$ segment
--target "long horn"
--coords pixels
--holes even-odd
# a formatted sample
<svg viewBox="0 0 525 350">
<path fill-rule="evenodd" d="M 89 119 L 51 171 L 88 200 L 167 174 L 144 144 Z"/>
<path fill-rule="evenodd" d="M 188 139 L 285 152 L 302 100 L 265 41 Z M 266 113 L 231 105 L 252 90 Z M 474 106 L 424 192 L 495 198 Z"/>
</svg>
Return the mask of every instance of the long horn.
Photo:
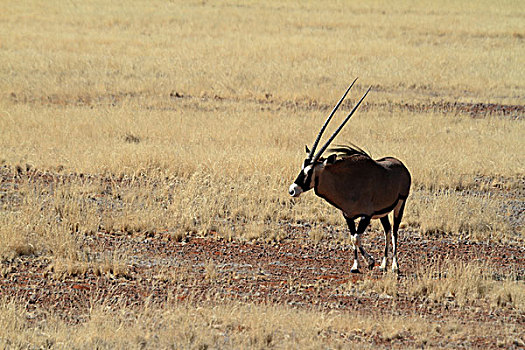
<svg viewBox="0 0 525 350">
<path fill-rule="evenodd" d="M 350 85 L 342 97 L 336 105 L 326 120 L 319 133 L 313 145 L 307 158 L 311 160 L 313 155 L 320 140 L 322 135 L 331 119 L 339 107 L 350 90 L 358 78 L 356 78 Z"/>
<path fill-rule="evenodd" d="M 333 140 L 341 130 L 357 109 L 368 93 L 371 89 L 371 87 L 369 87 L 369 88 L 363 96 L 348 115 L 346 118 L 338 128 L 331 136 L 328 140 L 314 157 L 311 163 L 315 163 L 320 157 Z"/>
</svg>

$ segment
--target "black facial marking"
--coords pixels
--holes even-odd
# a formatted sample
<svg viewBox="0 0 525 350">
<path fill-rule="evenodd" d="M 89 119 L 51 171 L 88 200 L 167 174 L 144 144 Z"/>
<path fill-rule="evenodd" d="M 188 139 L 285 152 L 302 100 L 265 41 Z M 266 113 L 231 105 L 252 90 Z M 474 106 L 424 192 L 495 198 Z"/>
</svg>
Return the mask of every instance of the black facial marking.
<svg viewBox="0 0 525 350">
<path fill-rule="evenodd" d="M 303 163 L 303 169 L 305 169 L 309 164 L 310 166 L 311 160 L 307 159 L 306 159 L 305 159 Z"/>
<path fill-rule="evenodd" d="M 302 188 L 303 188 L 304 184 L 305 176 L 304 172 L 301 169 L 301 171 L 294 182 L 296 184 Z"/>
<path fill-rule="evenodd" d="M 311 182 L 313 174 L 313 166 L 307 174 L 306 178 L 304 182 L 304 186 L 305 187 L 301 186 L 304 191 L 306 191 L 310 189 L 311 188 L 307 187 Z"/>
<path fill-rule="evenodd" d="M 309 159 L 306 159 L 303 164 L 303 168 L 299 174 L 294 182 L 296 184 L 305 192 L 311 189 L 309 186 L 312 180 L 313 172 L 313 166 L 307 174 L 304 173 L 304 169 L 312 163 Z"/>
</svg>

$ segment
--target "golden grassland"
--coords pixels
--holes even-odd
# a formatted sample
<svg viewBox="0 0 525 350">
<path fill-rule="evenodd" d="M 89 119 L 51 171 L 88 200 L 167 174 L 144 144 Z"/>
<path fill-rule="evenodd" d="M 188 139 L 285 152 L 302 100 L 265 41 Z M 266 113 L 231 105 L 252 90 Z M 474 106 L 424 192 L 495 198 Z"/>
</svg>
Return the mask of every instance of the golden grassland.
<svg viewBox="0 0 525 350">
<path fill-rule="evenodd" d="M 230 239 L 282 240 L 281 222 L 299 221 L 321 224 L 310 235 L 313 241 L 323 239 L 323 231 L 328 225 L 345 229 L 339 213 L 311 194 L 292 201 L 286 190 L 300 168 L 305 143 L 310 144 L 328 112 L 354 77 L 361 77 L 348 100 L 354 103 L 369 85 L 373 87 L 365 103 L 338 138 L 336 143 L 354 142 L 376 157 L 391 155 L 402 159 L 413 175 L 413 191 L 406 208 L 404 225 L 422 234 L 523 244 L 523 226 L 516 222 L 509 201 L 523 201 L 525 130 L 523 116 L 481 113 L 473 116 L 454 109 L 424 108 L 435 103 L 486 103 L 523 105 L 525 100 L 525 5 L 521 1 L 491 2 L 438 1 L 315 2 L 218 3 L 165 1 L 105 2 L 8 1 L 0 4 L 0 162 L 8 182 L 0 191 L 0 258 L 5 259 L 31 254 L 51 256 L 57 273 L 87 268 L 120 270 L 124 275 L 127 256 L 106 256 L 93 263 L 89 249 L 82 245 L 83 237 L 101 230 L 112 232 L 169 231 L 179 240 L 191 231 L 205 235 L 212 231 Z M 121 315 L 96 304 L 86 323 L 72 327 L 50 314 L 48 323 L 34 330 L 17 302 L 5 300 L 0 310 L 1 339 L 10 339 L 6 347 L 44 346 L 52 338 L 56 347 L 114 347 L 167 346 L 169 342 L 193 348 L 205 343 L 217 347 L 265 347 L 278 343 L 316 348 L 328 343 L 335 346 L 349 337 L 374 334 L 391 339 L 406 326 L 420 343 L 436 340 L 447 327 L 464 333 L 470 328 L 449 319 L 439 332 L 431 322 L 418 317 L 400 322 L 394 314 L 390 320 L 314 311 L 301 311 L 274 306 L 230 305 L 194 307 L 175 305 L 161 309 L 125 309 Z M 511 292 L 498 292 L 503 286 L 489 280 L 469 282 L 461 298 L 467 298 L 479 284 L 492 304 L 511 296 L 513 306 L 523 311 L 523 285 L 509 277 Z M 428 270 L 422 282 L 414 282 L 411 293 L 441 300 L 452 288 Z M 368 289 L 395 290 L 397 283 L 387 277 Z M 466 277 L 479 275 L 479 268 L 451 265 L 444 270 L 463 269 Z M 519 332 L 502 328 L 502 344 Z M 233 312 L 244 316 L 241 325 L 230 318 Z M 127 340 L 123 330 L 144 336 Z M 350 102 L 344 104 L 340 115 L 352 108 Z M 186 325 L 177 331 L 175 322 Z M 488 331 L 483 324 L 476 332 Z"/>
<path fill-rule="evenodd" d="M 25 348 L 33 346 L 46 348 L 111 349 L 178 348 L 244 348 L 255 349 L 278 348 L 294 348 L 315 349 L 324 348 L 329 344 L 331 348 L 346 348 L 349 342 L 354 342 L 353 348 L 374 348 L 368 343 L 387 344 L 400 348 L 463 346 L 471 344 L 474 338 L 496 333 L 496 346 L 503 347 L 523 346 L 523 342 L 519 338 L 522 333 L 517 325 L 491 324 L 464 322 L 457 320 L 445 320 L 441 322 L 433 322 L 414 316 L 396 316 L 380 317 L 356 315 L 348 313 L 301 310 L 280 306 L 229 303 L 196 307 L 183 304 L 170 304 L 161 308 L 157 305 L 146 307 L 138 311 L 125 307 L 115 310 L 107 307 L 103 304 L 94 304 L 87 315 L 87 320 L 77 325 L 67 324 L 52 312 L 48 313 L 49 322 L 36 325 L 27 320 L 26 313 L 16 302 L 2 300 L 0 323 L 0 345 L 10 348 Z M 402 342 L 409 337 L 412 345 Z"/>
<path fill-rule="evenodd" d="M 286 101 L 296 98 L 332 102 L 329 92 L 341 90 L 354 76 L 367 77 L 363 84 L 381 86 L 375 97 L 409 100 L 434 98 L 452 100 L 521 102 L 520 90 L 525 79 L 523 68 L 523 4 L 519 1 L 507 1 L 503 4 L 484 1 L 473 4 L 452 1 L 424 2 L 399 2 L 377 1 L 367 4 L 334 2 L 327 3 L 305 2 L 253 3 L 231 2 L 218 4 L 197 2 L 156 2 L 140 3 L 91 1 L 87 3 L 12 1 L 3 4 L 2 51 L 9 53 L 2 58 L 3 93 L 15 92 L 22 98 L 32 99 L 56 95 L 58 99 L 96 98 L 100 95 L 126 93 L 164 95 L 174 89 L 193 95 L 206 94 L 237 97 L 243 96 L 258 97 L 269 93 Z"/>
<path fill-rule="evenodd" d="M 99 229 L 123 232 L 170 230 L 177 234 L 215 231 L 227 237 L 260 237 L 276 238 L 279 234 L 279 221 L 286 220 L 320 222 L 345 227 L 340 214 L 313 195 L 307 195 L 298 200 L 289 199 L 286 190 L 299 168 L 303 146 L 299 144 L 306 117 L 292 117 L 289 110 L 268 115 L 253 108 L 244 108 L 237 103 L 226 107 L 211 101 L 209 108 L 219 110 L 212 112 L 196 110 L 189 119 L 177 110 L 169 113 L 156 111 L 138 112 L 130 106 L 107 111 L 101 117 L 93 116 L 90 107 L 11 107 L 11 118 L 3 118 L 0 123 L 6 135 L 1 140 L 5 164 L 17 165 L 30 175 L 34 170 L 26 168 L 26 163 L 51 174 L 51 184 L 32 181 L 30 176 L 8 191 L 12 201 L 4 201 L 0 232 L 4 242 L 3 251 L 21 240 L 37 249 L 74 254 L 78 248 L 73 244 L 67 249 L 72 227 L 82 234 L 95 232 Z M 365 145 L 375 155 L 392 154 L 404 160 L 414 176 L 414 188 L 404 221 L 412 227 L 428 232 L 440 232 L 479 239 L 518 241 L 522 239 L 522 228 L 510 225 L 499 201 L 493 199 L 503 190 L 496 187 L 498 180 L 512 192 L 522 185 L 519 170 L 522 155 L 515 146 L 522 143 L 523 122 L 488 117 L 480 120 L 431 114 L 419 116 L 409 113 L 396 117 L 367 112 L 359 114 L 341 137 Z M 64 183 L 58 179 L 72 173 L 98 174 L 107 181 L 74 176 Z M 199 106 L 206 110 L 209 103 L 199 101 Z M 479 151 L 491 143 L 491 152 Z"/>
</svg>

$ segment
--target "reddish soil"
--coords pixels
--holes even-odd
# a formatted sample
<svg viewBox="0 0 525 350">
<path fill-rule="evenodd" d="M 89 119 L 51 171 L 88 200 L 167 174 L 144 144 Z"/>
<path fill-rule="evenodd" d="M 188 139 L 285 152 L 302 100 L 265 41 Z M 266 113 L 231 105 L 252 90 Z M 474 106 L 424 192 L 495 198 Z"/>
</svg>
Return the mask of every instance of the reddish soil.
<svg viewBox="0 0 525 350">
<path fill-rule="evenodd" d="M 102 275 L 90 271 L 78 276 L 55 276 L 49 259 L 30 256 L 20 257 L 3 264 L 3 273 L 0 279 L 0 295 L 15 296 L 28 303 L 29 310 L 39 308 L 61 310 L 66 318 L 75 322 L 90 305 L 90 300 L 99 299 L 109 303 L 142 304 L 148 296 L 152 301 L 162 302 L 172 298 L 179 300 L 233 300 L 285 304 L 306 308 L 352 310 L 368 313 L 392 313 L 403 315 L 421 314 L 438 319 L 445 315 L 456 316 L 464 321 L 498 321 L 503 319 L 510 323 L 525 325 L 525 313 L 512 310 L 492 310 L 488 308 L 464 308 L 452 303 L 434 303 L 406 295 L 400 295 L 394 298 L 372 292 L 366 293 L 353 290 L 348 283 L 366 279 L 382 278 L 383 274 L 376 270 L 370 271 L 363 269 L 361 274 L 350 274 L 351 254 L 341 245 L 331 245 L 327 238 L 316 245 L 308 239 L 303 228 L 288 226 L 290 233 L 286 240 L 271 243 L 227 241 L 218 237 L 191 237 L 185 242 L 172 241 L 170 233 L 119 235 L 100 232 L 88 238 L 92 246 L 105 251 L 115 250 L 128 252 L 128 272 L 115 276 L 110 271 Z M 485 262 L 496 267 L 501 274 L 512 272 L 522 279 L 525 273 L 525 248 L 521 247 L 469 242 L 456 243 L 451 241 L 423 239 L 408 232 L 403 232 L 400 241 L 400 265 L 403 271 L 399 277 L 401 281 L 414 273 L 418 267 L 427 264 L 436 264 L 445 259 Z M 380 233 L 372 232 L 365 238 L 373 256 L 380 257 L 383 240 Z"/>
</svg>

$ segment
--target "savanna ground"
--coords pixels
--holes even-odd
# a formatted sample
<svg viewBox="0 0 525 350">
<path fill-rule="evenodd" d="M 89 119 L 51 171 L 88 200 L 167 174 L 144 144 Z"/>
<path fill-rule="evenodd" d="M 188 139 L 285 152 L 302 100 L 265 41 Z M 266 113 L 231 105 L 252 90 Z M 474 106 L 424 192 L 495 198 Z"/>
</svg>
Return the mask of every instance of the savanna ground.
<svg viewBox="0 0 525 350">
<path fill-rule="evenodd" d="M 524 242 L 525 164 L 525 6 L 522 1 L 346 2 L 241 2 L 113 1 L 5 1 L 0 6 L 0 344 L 4 348 L 378 348 L 383 347 L 520 348 L 525 346 L 525 253 Z M 288 198 L 287 189 L 300 168 L 305 143 L 311 144 L 321 124 L 350 81 L 361 77 L 327 134 L 370 85 L 373 91 L 334 143 L 356 143 L 376 157 L 391 155 L 402 159 L 413 174 L 413 185 L 400 235 L 400 276 L 374 270 L 352 275 L 350 245 L 341 214 L 310 192 L 297 199 Z M 385 238 L 376 222 L 364 237 L 365 246 L 379 261 Z"/>
</svg>

